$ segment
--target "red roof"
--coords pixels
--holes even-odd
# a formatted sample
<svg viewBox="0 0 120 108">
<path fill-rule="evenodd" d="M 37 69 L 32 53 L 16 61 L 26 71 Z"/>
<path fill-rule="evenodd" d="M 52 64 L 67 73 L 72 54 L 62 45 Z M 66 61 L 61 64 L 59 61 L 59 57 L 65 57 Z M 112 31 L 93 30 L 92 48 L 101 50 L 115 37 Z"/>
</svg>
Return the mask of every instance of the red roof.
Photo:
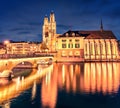
<svg viewBox="0 0 120 108">
<path fill-rule="evenodd" d="M 63 37 L 85 37 L 85 39 L 116 39 L 116 38 L 112 31 L 107 30 L 99 31 L 101 30 L 93 31 L 70 31 L 72 30 L 68 31 L 65 33 L 59 36 L 58 38 Z"/>
</svg>

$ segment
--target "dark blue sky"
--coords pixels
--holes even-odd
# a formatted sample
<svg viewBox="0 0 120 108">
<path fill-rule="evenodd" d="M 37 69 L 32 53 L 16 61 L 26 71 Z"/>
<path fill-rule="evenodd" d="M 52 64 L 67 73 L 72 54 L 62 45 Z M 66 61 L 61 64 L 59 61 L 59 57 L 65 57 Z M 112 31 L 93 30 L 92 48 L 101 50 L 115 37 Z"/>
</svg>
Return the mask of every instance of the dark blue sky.
<svg viewBox="0 0 120 108">
<path fill-rule="evenodd" d="M 106 30 L 112 30 L 118 39 L 120 39 L 120 1 L 118 0 L 0 0 L 0 41 L 5 41 L 3 40 L 8 39 L 18 41 L 41 41 L 42 28 L 43 20 L 44 16 L 50 14 L 51 10 L 53 10 L 55 14 L 57 25 L 57 33 L 63 33 L 70 29 L 75 30 L 99 30 L 100 28 L 100 21 L 102 17 L 104 28 Z"/>
</svg>

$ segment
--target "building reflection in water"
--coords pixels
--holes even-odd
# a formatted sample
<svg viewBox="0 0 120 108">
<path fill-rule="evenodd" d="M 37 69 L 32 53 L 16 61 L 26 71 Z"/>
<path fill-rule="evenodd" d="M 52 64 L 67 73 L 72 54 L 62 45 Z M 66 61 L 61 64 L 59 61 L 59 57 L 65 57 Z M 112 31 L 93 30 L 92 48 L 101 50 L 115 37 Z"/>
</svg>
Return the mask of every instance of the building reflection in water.
<svg viewBox="0 0 120 108">
<path fill-rule="evenodd" d="M 39 69 L 38 70 L 34 69 L 33 70 L 31 73 L 31 75 L 25 78 L 24 77 L 20 78 L 20 77 L 13 79 L 11 83 L 7 85 L 3 86 L 0 87 L 0 107 L 5 108 L 10 108 L 10 106 L 12 99 L 16 98 L 23 92 L 29 89 L 33 85 L 32 89 L 32 93 L 31 100 L 34 100 L 36 96 L 36 92 L 37 86 L 36 84 L 37 78 L 38 80 L 42 78 L 49 72 L 49 75 L 53 70 L 53 65 L 50 65 L 50 66 L 43 68 L 45 67 L 41 67 L 41 71 L 43 72 L 39 72 L 38 73 Z"/>
<path fill-rule="evenodd" d="M 57 71 L 57 64 L 54 65 L 54 70 L 48 70 L 50 71 L 54 71 L 52 72 L 48 72 L 48 74 L 46 74 L 46 76 L 42 81 L 41 95 L 42 107 L 54 108 L 56 104 L 57 94 L 57 75 L 58 77 L 57 73 L 58 69 Z"/>
<path fill-rule="evenodd" d="M 102 92 L 104 94 L 108 93 L 109 94 L 113 93 L 118 91 L 119 87 L 119 63 L 115 63 L 109 62 L 110 63 L 103 62 L 105 63 L 94 63 L 76 64 L 59 64 L 58 68 L 58 87 L 62 89 L 64 88 L 67 92 L 73 91 L 74 92 L 82 92 L 91 93 Z"/>
<path fill-rule="evenodd" d="M 14 83 L 6 87 L 2 88 L 0 88 L 0 104 L 2 104 L 2 107 L 5 108 L 9 108 L 10 106 L 9 100 L 20 95 L 21 92 L 26 90 L 32 86 L 32 93 L 31 100 L 34 100 L 37 94 L 36 93 L 37 87 L 36 83 L 37 79 L 42 78 L 41 83 L 41 92 L 40 90 L 41 98 L 40 96 L 42 105 L 43 108 L 46 107 L 52 108 L 56 107 L 58 93 L 58 89 L 60 91 L 65 91 L 68 93 L 88 93 L 86 94 L 93 93 L 103 93 L 104 95 L 108 94 L 117 93 L 119 89 L 120 71 L 119 73 L 120 68 L 120 64 L 118 63 L 106 62 L 100 63 L 96 62 L 98 63 L 72 63 L 74 64 L 68 63 L 57 63 L 47 68 L 44 68 L 40 67 L 40 69 L 36 70 L 33 75 L 28 77 L 29 78 L 22 78 L 22 80 L 18 77 L 16 81 L 16 83 Z M 3 103 L 6 99 L 8 102 L 8 103 Z"/>
<path fill-rule="evenodd" d="M 64 90 L 68 93 L 70 92 L 77 93 L 94 93 L 103 93 L 104 95 L 108 94 L 117 93 L 119 88 L 119 73 L 119 63 L 106 62 L 100 63 L 96 62 L 98 63 L 87 63 L 83 64 L 83 63 L 76 64 L 72 64 L 68 63 L 69 64 L 62 63 L 54 64 L 53 73 L 49 72 L 52 74 L 47 74 L 42 83 L 41 98 L 43 107 L 48 107 L 53 108 L 56 106 L 57 98 L 57 93 L 58 89 L 60 90 Z"/>
<path fill-rule="evenodd" d="M 32 89 L 32 97 L 31 97 L 33 101 L 35 99 L 36 95 L 37 86 L 36 85 L 36 81 L 34 81 Z"/>
<path fill-rule="evenodd" d="M 3 102 L 0 106 L 2 107 L 0 108 L 10 108 L 10 102 L 8 101 L 4 103 Z"/>
</svg>

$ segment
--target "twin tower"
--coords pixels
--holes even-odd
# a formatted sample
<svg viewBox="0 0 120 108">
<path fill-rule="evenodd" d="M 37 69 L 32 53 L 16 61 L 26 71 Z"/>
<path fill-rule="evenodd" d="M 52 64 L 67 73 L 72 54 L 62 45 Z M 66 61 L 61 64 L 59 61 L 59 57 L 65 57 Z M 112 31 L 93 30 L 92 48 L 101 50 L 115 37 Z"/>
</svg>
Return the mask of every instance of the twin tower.
<svg viewBox="0 0 120 108">
<path fill-rule="evenodd" d="M 46 16 L 45 16 L 42 30 L 44 31 L 42 31 L 43 41 L 47 46 L 50 52 L 51 51 L 55 51 L 56 49 L 56 36 L 57 38 L 56 29 L 56 24 L 55 17 L 53 12 L 50 13 L 50 18 L 49 18 Z"/>
</svg>

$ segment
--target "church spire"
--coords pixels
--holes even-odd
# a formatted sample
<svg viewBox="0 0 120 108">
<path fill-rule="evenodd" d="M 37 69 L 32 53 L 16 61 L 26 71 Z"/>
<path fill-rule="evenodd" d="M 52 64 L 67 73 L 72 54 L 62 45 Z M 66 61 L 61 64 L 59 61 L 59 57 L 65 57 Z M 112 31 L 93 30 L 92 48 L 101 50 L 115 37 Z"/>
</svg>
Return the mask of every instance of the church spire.
<svg viewBox="0 0 120 108">
<path fill-rule="evenodd" d="M 48 21 L 49 23 L 47 15 L 45 15 L 44 20 L 44 25 L 48 25 Z"/>
<path fill-rule="evenodd" d="M 54 13 L 55 12 L 51 11 L 50 16 L 50 22 L 55 22 L 55 18 Z"/>
<path fill-rule="evenodd" d="M 101 22 L 100 29 L 102 33 L 103 30 L 103 25 L 102 20 L 101 18 Z"/>
</svg>

